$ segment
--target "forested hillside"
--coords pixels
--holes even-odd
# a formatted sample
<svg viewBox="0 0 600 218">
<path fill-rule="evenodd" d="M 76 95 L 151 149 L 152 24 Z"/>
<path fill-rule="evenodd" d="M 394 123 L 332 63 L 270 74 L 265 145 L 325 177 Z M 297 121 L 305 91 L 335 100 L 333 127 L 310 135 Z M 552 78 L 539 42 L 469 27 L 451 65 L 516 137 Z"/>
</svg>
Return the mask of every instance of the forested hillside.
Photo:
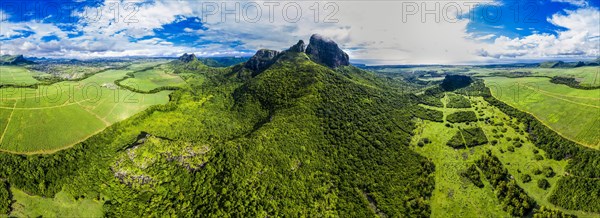
<svg viewBox="0 0 600 218">
<path fill-rule="evenodd" d="M 91 198 L 104 204 L 104 215 L 109 216 L 127 217 L 146 216 L 262 216 L 321 216 L 370 217 L 378 215 L 391 217 L 426 216 L 430 215 L 429 198 L 434 186 L 432 174 L 434 167 L 431 162 L 407 148 L 414 128 L 413 115 L 436 121 L 435 114 L 423 113 L 418 107 L 418 97 L 400 92 L 398 87 L 392 87 L 389 82 L 363 70 L 343 65 L 344 61 L 326 60 L 314 61 L 301 49 L 291 49 L 274 56 L 266 68 L 256 71 L 246 68 L 243 64 L 217 69 L 206 66 L 194 57 L 175 61 L 167 65 L 188 83 L 171 93 L 169 104 L 155 106 L 127 120 L 114 124 L 101 133 L 69 149 L 46 155 L 25 156 L 0 153 L 0 177 L 7 180 L 12 187 L 30 194 L 51 198 L 61 191 L 67 192 L 74 200 Z M 320 47 L 312 46 L 313 52 Z"/>
</svg>

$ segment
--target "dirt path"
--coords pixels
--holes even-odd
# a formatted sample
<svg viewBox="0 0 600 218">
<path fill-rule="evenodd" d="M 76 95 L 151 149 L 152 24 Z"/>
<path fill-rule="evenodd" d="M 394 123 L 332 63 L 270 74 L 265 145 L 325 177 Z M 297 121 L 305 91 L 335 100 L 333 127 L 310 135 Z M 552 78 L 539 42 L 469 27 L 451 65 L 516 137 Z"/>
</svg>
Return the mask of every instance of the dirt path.
<svg viewBox="0 0 600 218">
<path fill-rule="evenodd" d="M 79 102 L 67 103 L 65 101 L 65 104 L 53 106 L 45 107 L 39 107 L 23 108 L 19 108 L 13 107 L 15 108 L 7 107 L 1 107 L 0 105 L 0 109 L 4 109 L 19 110 L 42 110 L 46 109 L 59 108 L 68 106 L 76 104 L 79 104 L 83 102 L 89 101 L 89 99 L 85 99 L 87 100 L 77 101 Z"/>
</svg>

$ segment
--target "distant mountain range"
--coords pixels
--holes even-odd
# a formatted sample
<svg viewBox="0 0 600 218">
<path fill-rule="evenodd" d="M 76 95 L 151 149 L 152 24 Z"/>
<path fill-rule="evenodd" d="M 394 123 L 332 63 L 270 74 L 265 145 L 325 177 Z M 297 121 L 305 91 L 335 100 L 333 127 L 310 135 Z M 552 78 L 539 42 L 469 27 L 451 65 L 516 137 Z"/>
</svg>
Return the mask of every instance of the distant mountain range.
<svg viewBox="0 0 600 218">
<path fill-rule="evenodd" d="M 23 55 L 3 55 L 1 56 L 0 57 L 0 65 L 17 65 L 32 64 L 35 62 L 25 59 Z"/>
<path fill-rule="evenodd" d="M 547 62 L 543 62 L 539 64 L 539 67 L 544 68 L 570 68 L 588 66 L 599 66 L 600 64 L 600 57 L 596 59 L 597 60 L 586 62 L 581 61 L 575 62 L 565 62 L 561 61 Z"/>
</svg>

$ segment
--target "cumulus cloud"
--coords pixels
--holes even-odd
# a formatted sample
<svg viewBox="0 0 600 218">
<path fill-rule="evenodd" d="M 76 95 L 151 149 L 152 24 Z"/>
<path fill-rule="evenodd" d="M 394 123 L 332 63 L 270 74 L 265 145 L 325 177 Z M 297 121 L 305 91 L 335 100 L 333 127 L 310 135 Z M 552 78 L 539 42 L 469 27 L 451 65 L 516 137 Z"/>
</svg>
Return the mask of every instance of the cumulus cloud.
<svg viewBox="0 0 600 218">
<path fill-rule="evenodd" d="M 533 34 L 528 36 L 515 38 L 510 38 L 503 36 L 496 38 L 494 43 L 479 51 L 480 56 L 499 58 L 513 58 L 517 57 L 534 58 L 569 57 L 596 57 L 600 55 L 600 22 L 600 10 L 593 8 L 583 8 L 578 10 L 568 11 L 564 14 L 556 14 L 548 18 L 548 22 L 566 29 L 565 31 L 559 31 L 555 34 Z"/>
<path fill-rule="evenodd" d="M 588 6 L 588 4 L 586 0 L 550 0 L 553 2 L 558 2 L 567 3 L 577 6 L 581 7 Z"/>
<path fill-rule="evenodd" d="M 478 34 L 467 31 L 470 16 L 463 16 L 472 11 L 475 5 L 460 2 L 434 1 L 338 1 L 328 5 L 324 2 L 310 1 L 272 3 L 259 1 L 242 1 L 238 12 L 239 20 L 232 14 L 223 14 L 223 8 L 235 9 L 235 1 L 216 2 L 162 0 L 158 1 L 144 1 L 136 10 L 126 1 L 107 0 L 98 7 L 89 7 L 72 12 L 80 21 L 70 24 L 47 23 L 43 20 L 14 23 L 3 22 L 0 32 L 3 53 L 22 54 L 34 56 L 89 58 L 119 56 L 176 56 L 186 52 L 193 52 L 201 56 L 216 56 L 249 55 L 259 48 L 286 49 L 300 39 L 307 40 L 314 32 L 333 38 L 353 59 L 372 64 L 453 64 L 486 62 L 501 59 L 536 58 L 571 56 L 598 56 L 599 26 L 598 9 L 586 7 L 548 17 L 548 23 L 567 29 L 553 34 L 533 34 L 525 37 L 511 38 L 497 34 Z M 192 17 L 200 17 L 203 29 L 184 26 L 176 33 L 162 31 L 166 26 Z M 188 36 L 185 43 L 173 40 L 178 34 Z M 56 36 L 59 40 L 43 41 L 44 36 Z M 478 3 L 499 5 L 500 1 L 481 1 Z M 116 3 L 121 11 L 117 15 L 111 6 Z M 425 13 L 425 8 L 437 10 L 432 13 Z M 209 6 L 218 7 L 217 11 L 207 10 Z M 296 9 L 301 9 L 301 16 L 297 17 Z M 69 24 L 73 28 L 58 28 Z M 579 0 L 569 0 L 575 5 Z M 274 8 L 270 11 L 269 4 Z"/>
</svg>

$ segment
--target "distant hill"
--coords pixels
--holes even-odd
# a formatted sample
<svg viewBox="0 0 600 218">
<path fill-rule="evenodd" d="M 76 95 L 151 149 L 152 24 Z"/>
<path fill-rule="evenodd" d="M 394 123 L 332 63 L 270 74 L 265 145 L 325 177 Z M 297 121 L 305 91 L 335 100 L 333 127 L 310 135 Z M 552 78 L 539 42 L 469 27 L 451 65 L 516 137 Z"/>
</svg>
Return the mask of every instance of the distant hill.
<svg viewBox="0 0 600 218">
<path fill-rule="evenodd" d="M 596 59 L 597 60 L 586 62 L 581 61 L 575 62 L 553 61 L 547 62 L 543 62 L 539 64 L 539 67 L 544 68 L 572 68 L 588 66 L 598 66 L 600 63 L 600 58 Z"/>
<path fill-rule="evenodd" d="M 0 65 L 19 65 L 28 64 L 32 64 L 35 63 L 26 59 L 25 59 L 23 55 L 4 55 L 0 56 Z"/>
</svg>

